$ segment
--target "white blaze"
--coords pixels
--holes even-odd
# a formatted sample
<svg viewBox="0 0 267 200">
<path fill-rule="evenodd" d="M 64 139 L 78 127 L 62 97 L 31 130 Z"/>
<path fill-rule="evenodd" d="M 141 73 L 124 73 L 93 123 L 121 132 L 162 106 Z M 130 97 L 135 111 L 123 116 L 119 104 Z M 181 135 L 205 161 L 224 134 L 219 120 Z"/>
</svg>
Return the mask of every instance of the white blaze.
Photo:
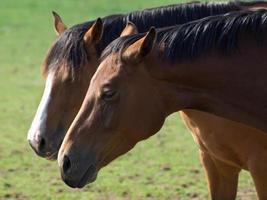
<svg viewBox="0 0 267 200">
<path fill-rule="evenodd" d="M 28 133 L 28 140 L 33 140 L 38 135 L 35 135 L 39 132 L 42 132 L 46 127 L 45 128 L 45 124 L 47 117 L 47 110 L 48 104 L 51 98 L 51 92 L 53 80 L 53 74 L 49 74 L 46 81 L 45 88 L 41 101 L 39 105 L 31 126 L 31 127 Z"/>
</svg>

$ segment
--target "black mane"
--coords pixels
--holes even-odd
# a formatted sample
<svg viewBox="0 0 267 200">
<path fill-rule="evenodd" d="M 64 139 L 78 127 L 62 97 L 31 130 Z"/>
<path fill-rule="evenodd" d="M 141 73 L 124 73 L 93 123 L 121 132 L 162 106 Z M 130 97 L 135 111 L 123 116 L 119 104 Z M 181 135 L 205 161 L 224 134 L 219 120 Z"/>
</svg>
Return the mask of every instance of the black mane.
<svg viewBox="0 0 267 200">
<path fill-rule="evenodd" d="M 105 47 L 112 41 L 118 37 L 128 21 L 132 21 L 137 27 L 139 32 L 147 32 L 150 26 L 159 27 L 163 27 L 186 23 L 186 22 L 202 18 L 207 16 L 241 10 L 243 6 L 250 6 L 255 3 L 248 3 L 241 1 L 235 1 L 237 2 L 219 3 L 192 3 L 173 5 L 139 11 L 128 13 L 130 14 L 113 15 L 103 18 L 104 26 L 104 30 L 103 37 L 97 47 L 97 53 L 100 55 Z M 44 72 L 47 72 L 51 68 L 55 69 L 63 65 L 71 69 L 78 68 L 85 64 L 89 60 L 83 40 L 84 33 L 93 25 L 94 21 L 90 21 L 85 23 L 73 26 L 61 34 L 55 42 L 48 53 L 44 67 Z M 262 2 L 260 1 L 256 3 Z"/>
<path fill-rule="evenodd" d="M 238 40 L 241 33 L 244 36 L 249 36 L 259 42 L 263 42 L 263 40 L 267 31 L 267 10 L 260 10 L 256 11 L 249 11 L 235 12 L 222 15 L 207 17 L 203 19 L 194 21 L 181 25 L 170 28 L 166 28 L 158 31 L 157 44 L 160 48 L 165 50 L 163 52 L 159 52 L 159 56 L 164 60 L 172 62 L 179 60 L 185 60 L 194 58 L 210 51 L 218 51 L 219 53 L 228 54 L 236 50 L 238 46 Z M 127 36 L 119 38 L 114 41 L 103 51 L 101 59 L 105 59 L 109 54 L 119 52 L 145 35 L 143 34 L 134 34 L 136 35 Z"/>
</svg>

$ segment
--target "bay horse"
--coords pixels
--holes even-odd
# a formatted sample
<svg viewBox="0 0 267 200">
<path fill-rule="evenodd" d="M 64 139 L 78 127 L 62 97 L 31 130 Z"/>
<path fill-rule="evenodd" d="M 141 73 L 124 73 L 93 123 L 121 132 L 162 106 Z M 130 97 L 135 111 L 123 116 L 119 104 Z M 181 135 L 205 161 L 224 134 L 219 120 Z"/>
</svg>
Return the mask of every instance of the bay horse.
<svg viewBox="0 0 267 200">
<path fill-rule="evenodd" d="M 211 199 L 226 199 L 228 200 L 235 199 L 237 191 L 239 174 L 242 169 L 249 171 L 253 179 L 259 200 L 263 200 L 267 199 L 267 172 L 267 138 L 266 133 L 248 126 L 207 113 L 195 110 L 182 110 L 181 115 L 186 125 L 191 132 L 195 142 L 198 143 L 200 159 L 204 168 Z"/>
<path fill-rule="evenodd" d="M 255 12 L 247 11 L 206 18 L 169 29 L 159 30 L 157 39 L 154 27 L 146 34 L 138 34 L 121 37 L 110 44 L 102 54 L 102 62 L 93 77 L 81 108 L 66 135 L 59 151 L 58 160 L 63 181 L 71 187 L 82 187 L 88 183 L 94 181 L 99 170 L 116 158 L 133 148 L 137 142 L 148 138 L 156 133 L 162 126 L 166 117 L 172 113 L 184 109 L 194 109 L 213 113 L 241 121 L 252 118 L 237 117 L 231 109 L 240 113 L 250 111 L 248 99 L 255 103 L 258 97 L 266 97 L 259 95 L 256 86 L 262 89 L 265 82 L 263 76 L 266 63 L 263 55 L 266 50 L 267 11 L 261 10 Z M 264 199 L 266 195 L 266 163 L 266 133 L 251 127 L 229 121 L 228 126 L 224 129 L 227 121 L 223 122 L 222 131 L 218 131 L 221 119 L 216 120 L 216 116 L 195 111 L 186 110 L 188 126 L 193 130 L 204 154 L 203 163 L 207 170 L 211 170 L 207 174 L 208 178 L 213 176 L 213 180 L 209 179 L 210 186 L 213 199 L 234 199 L 236 191 L 238 174 L 241 168 L 249 170 L 253 177 L 260 198 Z M 209 130 L 207 123 L 213 123 L 216 129 L 214 134 L 212 125 Z M 223 130 L 228 130 L 232 131 L 224 138 Z M 236 133 L 236 138 L 230 137 L 230 133 Z M 217 190 L 221 190 L 221 194 L 216 196 Z M 248 95 L 248 90 L 252 96 Z M 234 102 L 238 99 L 238 104 Z M 222 143 L 218 143 L 221 138 Z"/>
<path fill-rule="evenodd" d="M 46 79 L 46 83 L 44 93 L 28 134 L 28 140 L 31 146 L 37 155 L 51 159 L 56 159 L 59 148 L 66 133 L 71 123 L 79 110 L 91 79 L 99 63 L 98 59 L 102 51 L 110 42 L 119 37 L 123 29 L 128 21 L 132 21 L 137 27 L 140 32 L 147 32 L 150 26 L 163 27 L 175 25 L 202 18 L 207 16 L 241 10 L 266 6 L 266 2 L 262 1 L 252 2 L 253 3 L 241 2 L 215 3 L 192 3 L 173 5 L 133 12 L 125 14 L 107 16 L 101 20 L 99 19 L 74 26 L 68 29 L 58 14 L 53 13 L 55 21 L 55 29 L 58 37 L 46 56 L 43 66 L 43 74 Z"/>
<path fill-rule="evenodd" d="M 235 199 L 237 191 L 239 173 L 242 169 L 250 171 L 254 181 L 258 195 L 260 199 L 267 199 L 267 192 L 265 192 L 265 188 L 267 188 L 267 173 L 262 174 L 258 172 L 267 171 L 267 136 L 262 132 L 249 126 L 207 113 L 195 110 L 184 110 L 179 112 L 182 119 L 192 135 L 199 148 L 199 153 L 200 159 L 205 170 L 206 178 L 209 188 L 211 199 Z M 138 33 L 138 31 L 134 24 L 128 24 L 124 31 L 124 36 Z"/>
</svg>

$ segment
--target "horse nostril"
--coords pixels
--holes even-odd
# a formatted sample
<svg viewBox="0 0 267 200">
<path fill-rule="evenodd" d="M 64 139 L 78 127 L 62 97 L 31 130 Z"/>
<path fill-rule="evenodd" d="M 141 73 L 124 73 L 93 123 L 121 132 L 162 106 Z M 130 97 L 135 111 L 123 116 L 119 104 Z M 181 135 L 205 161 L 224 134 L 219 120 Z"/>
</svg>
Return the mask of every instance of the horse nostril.
<svg viewBox="0 0 267 200">
<path fill-rule="evenodd" d="M 70 171 L 71 167 L 71 163 L 69 157 L 65 155 L 63 159 L 63 170 L 64 174 L 66 174 Z"/>
<path fill-rule="evenodd" d="M 45 148 L 46 142 L 44 138 L 41 138 L 39 141 L 38 149 L 41 153 Z"/>
</svg>

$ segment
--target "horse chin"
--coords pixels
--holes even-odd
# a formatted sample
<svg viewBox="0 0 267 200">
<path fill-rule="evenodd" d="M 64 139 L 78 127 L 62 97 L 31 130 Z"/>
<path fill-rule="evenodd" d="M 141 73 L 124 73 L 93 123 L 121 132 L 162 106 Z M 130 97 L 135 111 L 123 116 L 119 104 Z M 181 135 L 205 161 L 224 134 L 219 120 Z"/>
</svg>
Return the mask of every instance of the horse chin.
<svg viewBox="0 0 267 200">
<path fill-rule="evenodd" d="M 89 179 L 88 179 L 86 184 L 89 184 L 95 182 L 97 178 L 97 174 L 99 173 L 95 172 L 97 173 L 94 173 L 92 177 Z"/>
<path fill-rule="evenodd" d="M 78 183 L 78 188 L 82 188 L 86 185 L 92 183 L 96 180 L 97 176 L 97 172 L 95 166 L 91 165 L 87 170 L 83 177 L 82 178 L 79 184 Z"/>
<path fill-rule="evenodd" d="M 68 185 L 74 188 L 78 188 L 80 189 L 84 187 L 88 184 L 93 183 L 97 178 L 98 171 L 96 169 L 94 165 L 91 165 L 87 170 L 83 176 L 80 181 L 77 185 Z"/>
</svg>

